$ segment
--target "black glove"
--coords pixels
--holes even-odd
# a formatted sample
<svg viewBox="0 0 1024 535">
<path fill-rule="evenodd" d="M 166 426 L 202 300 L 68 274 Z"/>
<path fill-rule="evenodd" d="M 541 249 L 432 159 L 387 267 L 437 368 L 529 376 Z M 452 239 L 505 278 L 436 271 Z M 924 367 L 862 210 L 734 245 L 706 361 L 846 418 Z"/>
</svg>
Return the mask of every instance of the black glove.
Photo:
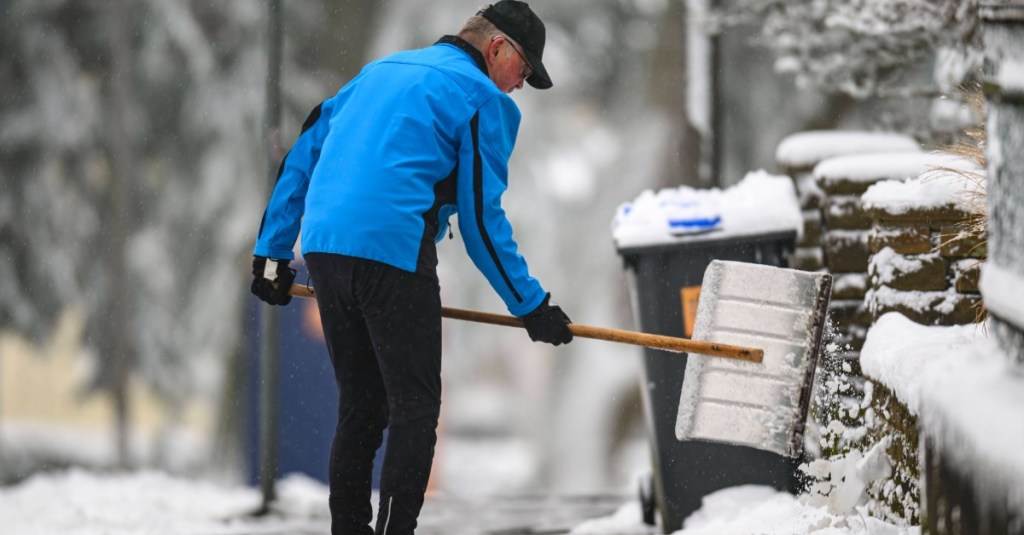
<svg viewBox="0 0 1024 535">
<path fill-rule="evenodd" d="M 259 256 L 255 256 L 253 262 L 253 271 L 254 279 L 251 286 L 251 292 L 263 301 L 273 305 L 288 305 L 292 298 L 289 292 L 297 272 L 290 267 L 288 260 L 277 260 Z M 270 273 L 266 272 L 267 262 L 272 262 Z"/>
<path fill-rule="evenodd" d="M 551 294 L 547 294 L 542 303 L 533 311 L 521 317 L 524 325 L 532 341 L 549 343 L 557 346 L 563 343 L 567 344 L 572 341 L 573 335 L 568 325 L 572 322 L 559 306 L 549 304 Z"/>
</svg>

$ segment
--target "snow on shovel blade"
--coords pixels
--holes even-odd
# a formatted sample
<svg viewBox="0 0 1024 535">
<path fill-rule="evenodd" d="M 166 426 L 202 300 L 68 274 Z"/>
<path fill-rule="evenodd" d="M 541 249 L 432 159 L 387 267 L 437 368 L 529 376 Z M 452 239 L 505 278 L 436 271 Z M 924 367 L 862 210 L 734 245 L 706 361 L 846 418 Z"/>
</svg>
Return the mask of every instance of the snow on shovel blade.
<svg viewBox="0 0 1024 535">
<path fill-rule="evenodd" d="M 758 364 L 710 358 L 695 354 L 688 356 L 677 417 L 676 435 L 679 440 L 703 440 L 747 446 L 795 458 L 802 453 L 804 428 L 832 283 L 832 275 L 747 263 L 714 260 L 704 274 L 692 339 L 764 348 L 763 362 Z"/>
</svg>

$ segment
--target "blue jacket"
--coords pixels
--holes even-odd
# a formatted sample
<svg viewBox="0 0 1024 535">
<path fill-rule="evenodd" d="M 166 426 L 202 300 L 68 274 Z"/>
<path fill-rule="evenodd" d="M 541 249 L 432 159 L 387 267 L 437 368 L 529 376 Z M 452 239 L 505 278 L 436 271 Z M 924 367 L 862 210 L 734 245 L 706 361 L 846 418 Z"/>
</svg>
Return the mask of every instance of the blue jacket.
<svg viewBox="0 0 1024 535">
<path fill-rule="evenodd" d="M 525 259 L 518 253 L 511 226 L 499 202 L 509 180 L 507 164 L 514 145 L 521 116 L 516 104 L 487 77 L 485 61 L 478 51 L 460 38 L 447 36 L 431 47 L 396 53 L 369 64 L 334 96 L 317 106 L 303 124 L 301 134 L 281 164 L 278 179 L 265 212 L 254 251 L 254 255 L 291 260 L 293 246 L 301 228 L 303 253 L 322 252 L 365 258 L 436 277 L 436 245 L 448 231 L 448 218 L 457 212 L 459 229 L 470 257 L 504 301 L 511 314 L 521 316 L 540 305 L 547 293 L 529 273 Z"/>
</svg>

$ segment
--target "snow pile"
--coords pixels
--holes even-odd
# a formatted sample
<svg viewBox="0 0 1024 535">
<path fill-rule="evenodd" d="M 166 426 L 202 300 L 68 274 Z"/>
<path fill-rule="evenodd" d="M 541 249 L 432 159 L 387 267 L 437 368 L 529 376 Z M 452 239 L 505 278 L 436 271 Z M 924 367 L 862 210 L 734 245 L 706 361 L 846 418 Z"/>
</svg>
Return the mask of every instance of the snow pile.
<svg viewBox="0 0 1024 535">
<path fill-rule="evenodd" d="M 703 497 L 701 508 L 684 520 L 683 528 L 672 535 L 772 534 L 799 535 L 821 534 L 836 535 L 915 535 L 921 533 L 918 527 L 899 527 L 869 516 L 865 508 L 850 504 L 848 513 L 832 513 L 826 506 L 811 504 L 807 496 L 796 497 L 766 486 L 747 485 L 723 489 Z M 609 517 L 591 520 L 577 526 L 570 533 L 577 535 L 643 535 L 656 533 L 655 528 L 639 523 L 640 507 L 637 502 L 629 502 Z M 876 459 L 858 458 L 858 462 L 850 462 L 851 474 L 859 467 L 863 470 L 874 470 Z"/>
<path fill-rule="evenodd" d="M 261 517 L 251 516 L 262 504 L 260 490 L 242 486 L 230 486 L 175 477 L 155 471 L 146 471 L 109 474 L 72 469 L 66 472 L 37 475 L 17 486 L 0 490 L 0 516 L 3 533 L 96 535 L 100 534 L 141 535 L 185 534 L 234 535 L 261 533 L 314 533 L 327 531 L 330 522 L 327 504 L 328 490 L 325 486 L 302 475 L 289 475 L 278 482 L 273 514 Z"/>
<path fill-rule="evenodd" d="M 859 182 L 871 182 L 881 180 L 889 180 L 902 181 L 916 177 L 932 169 L 957 164 L 960 159 L 953 155 L 938 153 L 926 153 L 918 151 L 906 152 L 889 152 L 880 153 L 876 152 L 833 157 L 822 161 L 813 169 L 813 176 L 828 186 L 841 180 Z"/>
<path fill-rule="evenodd" d="M 978 185 L 972 177 L 983 176 L 984 170 L 968 160 L 954 157 L 944 161 L 939 168 L 934 168 L 919 176 L 906 181 L 885 181 L 874 184 L 862 195 L 861 199 L 866 209 L 882 209 L 892 214 L 902 214 L 914 209 L 926 209 L 952 206 L 965 211 L 970 211 L 970 194 Z"/>
<path fill-rule="evenodd" d="M 862 535 L 892 535 L 918 533 L 917 528 L 900 528 L 869 516 L 863 508 L 857 508 L 849 515 L 829 513 L 827 509 L 808 504 L 806 500 L 763 486 L 740 486 L 722 490 L 705 496 L 700 509 L 684 521 L 684 528 L 674 535 L 769 534 L 799 535 L 803 534 Z"/>
<path fill-rule="evenodd" d="M 645 190 L 633 201 L 620 205 L 612 224 L 613 237 L 618 248 L 674 243 L 692 240 L 715 239 L 784 231 L 799 231 L 802 227 L 801 213 L 792 181 L 789 177 L 771 175 L 763 170 L 749 173 L 737 184 L 724 190 L 716 189 L 700 190 L 685 186 L 657 191 Z"/>
<path fill-rule="evenodd" d="M 16 487 L 0 490 L 0 514 L 5 532 L 22 534 L 35 533 L 192 533 L 201 532 L 216 533 L 227 520 L 256 510 L 260 503 L 259 491 L 246 488 L 223 488 L 212 484 L 178 479 L 156 472 L 139 472 L 120 475 L 101 475 L 79 470 L 71 470 L 62 474 L 39 475 Z"/>
<path fill-rule="evenodd" d="M 887 439 L 877 442 L 866 454 L 857 449 L 835 459 L 817 459 L 801 467 L 802 471 L 816 480 L 811 486 L 804 500 L 811 506 L 825 507 L 831 514 L 855 514 L 857 507 L 863 505 L 867 496 L 866 491 L 869 485 L 876 481 L 889 477 L 892 472 L 892 466 L 889 458 L 885 451 L 889 444 Z"/>
<path fill-rule="evenodd" d="M 1024 418 L 1020 418 L 1020 408 L 1024 406 L 1024 377 L 1010 366 L 993 341 L 984 337 L 982 325 L 970 325 L 943 327 L 930 327 L 917 324 L 897 313 L 882 315 L 870 330 L 861 354 L 861 365 L 867 375 L 885 384 L 922 422 L 922 430 L 936 438 L 940 449 L 968 472 L 983 492 L 998 492 L 1024 507 L 1024 457 L 1019 454 L 1024 440 Z"/>
<path fill-rule="evenodd" d="M 278 501 L 272 514 L 256 517 L 249 515 L 259 507 L 261 500 L 258 489 L 176 478 L 156 472 L 104 474 L 73 470 L 62 473 L 38 475 L 12 488 L 0 488 L 0 516 L 3 532 L 22 535 L 56 533 L 78 535 L 116 534 L 161 535 L 181 534 L 234 535 L 301 533 L 326 533 L 329 529 L 326 487 L 303 476 L 288 476 L 277 484 Z M 676 535 L 777 533 L 791 535 L 815 534 L 856 535 L 917 534 L 916 528 L 899 528 L 868 516 L 864 507 L 856 507 L 847 514 L 834 514 L 825 508 L 808 503 L 807 497 L 797 497 L 763 486 L 740 486 L 721 490 L 704 497 L 701 508 L 690 516 Z M 571 530 L 573 534 L 653 535 L 658 529 L 641 523 L 640 505 L 634 501 L 625 504 L 611 516 L 584 521 Z M 482 531 L 455 527 L 454 533 L 478 533 Z"/>
<path fill-rule="evenodd" d="M 861 352 L 860 364 L 867 375 L 887 386 L 912 413 L 920 415 L 921 390 L 925 387 L 922 376 L 929 363 L 935 363 L 982 339 L 979 325 L 935 326 L 923 326 L 896 312 L 890 312 L 880 317 L 870 329 Z"/>
<path fill-rule="evenodd" d="M 826 131 L 807 131 L 788 136 L 778 146 L 776 152 L 776 161 L 785 166 L 797 168 L 811 166 L 827 158 L 844 155 L 864 153 L 920 151 L 920 145 L 910 137 L 902 134 L 886 132 Z"/>
</svg>

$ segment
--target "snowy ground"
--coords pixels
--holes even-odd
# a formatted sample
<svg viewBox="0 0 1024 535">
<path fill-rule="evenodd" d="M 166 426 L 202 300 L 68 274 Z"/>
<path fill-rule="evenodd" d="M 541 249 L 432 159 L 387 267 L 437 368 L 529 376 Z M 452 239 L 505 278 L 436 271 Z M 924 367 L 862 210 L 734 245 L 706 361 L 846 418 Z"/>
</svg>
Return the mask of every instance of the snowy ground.
<svg viewBox="0 0 1024 535">
<path fill-rule="evenodd" d="M 0 490 L 0 525 L 5 533 L 24 535 L 45 534 L 201 534 L 206 535 L 323 533 L 327 531 L 326 488 L 304 477 L 292 476 L 283 479 L 278 486 L 280 501 L 275 514 L 259 518 L 248 516 L 261 503 L 257 489 L 238 486 L 226 486 L 172 477 L 161 473 L 144 471 L 118 475 L 71 470 L 65 472 L 36 476 L 17 486 Z M 809 506 L 801 499 L 763 487 L 748 486 L 726 489 L 706 497 L 702 508 L 688 519 L 678 535 L 716 534 L 815 534 L 820 535 L 869 534 L 876 535 L 917 534 L 917 528 L 902 529 L 859 514 L 844 516 L 832 515 L 823 508 Z M 583 521 L 571 528 L 573 534 L 651 535 L 658 531 L 639 522 L 639 503 L 626 501 L 614 515 Z M 446 533 L 486 533 L 468 518 L 449 518 Z M 485 500 L 500 504 L 504 498 L 494 497 Z M 436 523 L 437 510 L 432 513 Z"/>
</svg>

